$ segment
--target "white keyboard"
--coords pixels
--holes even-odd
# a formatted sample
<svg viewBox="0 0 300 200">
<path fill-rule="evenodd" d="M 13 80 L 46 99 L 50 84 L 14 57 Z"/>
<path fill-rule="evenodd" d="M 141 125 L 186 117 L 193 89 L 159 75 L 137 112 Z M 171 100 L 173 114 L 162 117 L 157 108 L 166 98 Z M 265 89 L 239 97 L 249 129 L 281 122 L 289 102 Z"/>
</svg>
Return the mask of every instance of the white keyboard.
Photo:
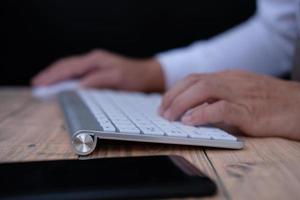
<svg viewBox="0 0 300 200">
<path fill-rule="evenodd" d="M 162 97 L 158 94 L 146 95 L 139 93 L 130 93 L 122 92 L 104 91 L 100 92 L 94 91 L 80 91 L 79 93 L 81 97 L 92 112 L 104 131 L 115 133 L 140 134 L 161 136 L 162 137 L 184 137 L 205 139 L 218 140 L 226 140 L 235 141 L 238 139 L 220 129 L 208 127 L 196 127 L 184 125 L 179 122 L 171 122 L 166 120 L 158 115 L 157 111 Z"/>
<path fill-rule="evenodd" d="M 71 92 L 65 92 L 60 95 L 60 101 L 72 139 L 72 143 L 76 153 L 83 155 L 91 153 L 94 149 L 96 145 L 96 138 L 104 139 L 121 140 L 161 143 L 191 145 L 228 148 L 237 149 L 243 148 L 243 142 L 238 138 L 220 129 L 206 126 L 196 127 L 185 125 L 179 122 L 170 122 L 158 115 L 158 109 L 162 97 L 158 94 L 146 94 L 134 92 L 124 92 L 108 90 L 78 90 Z"/>
</svg>

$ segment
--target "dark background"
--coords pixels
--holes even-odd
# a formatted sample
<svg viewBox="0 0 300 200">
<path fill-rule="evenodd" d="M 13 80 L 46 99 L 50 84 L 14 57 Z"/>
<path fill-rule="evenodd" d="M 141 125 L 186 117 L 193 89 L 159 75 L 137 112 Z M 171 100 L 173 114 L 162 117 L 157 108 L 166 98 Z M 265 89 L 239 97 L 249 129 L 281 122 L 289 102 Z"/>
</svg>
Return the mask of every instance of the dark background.
<svg viewBox="0 0 300 200">
<path fill-rule="evenodd" d="M 177 47 L 187 45 L 196 40 L 208 38 L 229 28 L 243 21 L 253 14 L 255 7 L 255 0 L 201 0 L 163 0 L 159 1 L 151 0 L 7 0 L 2 0 L 0 8 L 0 46 L 1 50 L 0 59 L 0 85 L 13 85 L 28 84 L 31 77 L 50 63 L 57 59 L 68 55 L 82 53 L 97 48 L 102 48 L 130 56 L 137 57 L 148 57 L 158 52 Z"/>
</svg>

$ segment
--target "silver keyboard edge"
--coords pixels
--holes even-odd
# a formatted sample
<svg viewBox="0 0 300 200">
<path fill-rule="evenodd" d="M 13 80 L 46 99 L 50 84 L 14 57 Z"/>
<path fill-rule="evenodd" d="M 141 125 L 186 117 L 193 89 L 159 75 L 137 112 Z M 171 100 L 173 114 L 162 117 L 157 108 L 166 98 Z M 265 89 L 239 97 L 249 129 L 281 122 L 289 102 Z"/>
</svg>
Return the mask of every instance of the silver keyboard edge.
<svg viewBox="0 0 300 200">
<path fill-rule="evenodd" d="M 138 135 L 125 133 L 116 133 L 112 134 L 107 132 L 95 131 L 93 131 L 93 134 L 100 139 L 122 140 L 130 141 L 143 142 L 159 143 L 168 144 L 172 144 L 189 145 L 193 146 L 214 147 L 220 148 L 235 149 L 242 149 L 244 146 L 244 141 L 240 138 L 238 136 L 237 141 L 214 140 L 203 139 L 193 138 L 185 138 L 168 136 L 164 136 L 146 135 L 142 134 Z"/>
<path fill-rule="evenodd" d="M 101 127 L 88 108 L 77 94 L 75 91 L 68 91 L 66 92 L 61 92 L 58 96 L 60 107 L 62 109 L 65 121 L 66 126 L 71 137 L 72 147 L 76 154 L 81 155 L 87 155 L 94 151 L 97 143 L 97 138 L 94 133 L 94 131 L 98 131 L 103 129 Z M 85 134 L 83 135 L 91 136 L 93 140 L 93 144 L 91 145 L 89 150 L 85 152 L 82 152 L 77 149 L 75 145 L 76 137 L 81 134 Z"/>
</svg>

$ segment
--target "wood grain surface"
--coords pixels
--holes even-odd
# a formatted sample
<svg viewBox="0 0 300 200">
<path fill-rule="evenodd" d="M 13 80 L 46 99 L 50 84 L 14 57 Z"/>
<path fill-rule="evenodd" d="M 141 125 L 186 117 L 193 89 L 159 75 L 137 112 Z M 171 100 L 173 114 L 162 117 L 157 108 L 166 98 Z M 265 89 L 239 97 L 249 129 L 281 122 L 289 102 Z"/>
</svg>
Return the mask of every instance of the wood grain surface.
<svg viewBox="0 0 300 200">
<path fill-rule="evenodd" d="M 300 143 L 278 138 L 245 138 L 246 147 L 242 150 L 232 150 L 186 146 L 130 142 L 116 141 L 100 140 L 94 153 L 86 157 L 79 157 L 73 153 L 70 142 L 69 135 L 65 128 L 61 112 L 56 100 L 46 102 L 42 102 L 31 97 L 29 88 L 22 88 L 2 87 L 0 90 L 0 162 L 10 162 L 36 160 L 71 159 L 83 159 L 107 157 L 122 156 L 155 155 L 181 155 L 191 162 L 214 180 L 218 186 L 218 194 L 208 199 L 300 199 Z"/>
</svg>

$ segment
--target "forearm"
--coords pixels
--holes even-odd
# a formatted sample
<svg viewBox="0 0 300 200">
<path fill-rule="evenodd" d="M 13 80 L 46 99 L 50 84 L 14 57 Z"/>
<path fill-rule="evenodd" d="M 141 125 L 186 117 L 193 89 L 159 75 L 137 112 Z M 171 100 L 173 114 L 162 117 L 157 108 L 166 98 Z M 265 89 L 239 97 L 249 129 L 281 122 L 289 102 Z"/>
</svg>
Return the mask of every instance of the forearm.
<svg viewBox="0 0 300 200">
<path fill-rule="evenodd" d="M 220 71 L 230 69 L 240 69 L 253 72 L 278 76 L 289 72 L 291 64 L 296 36 L 295 26 L 296 20 L 293 18 L 295 14 L 293 8 L 294 4 L 294 0 L 279 1 L 273 5 L 270 5 L 271 2 L 264 0 L 259 5 L 259 9 L 257 13 L 253 18 L 239 26 L 207 41 L 203 41 L 197 42 L 186 48 L 183 48 L 159 54 L 156 57 L 161 64 L 164 70 L 167 87 L 173 86 L 177 81 L 182 79 L 192 73 L 207 73 Z M 272 12 L 273 6 L 280 11 L 270 13 L 270 9 L 264 9 L 270 7 Z M 289 9 L 281 9 L 281 6 L 285 6 Z M 266 7 L 264 4 L 268 4 Z"/>
</svg>

